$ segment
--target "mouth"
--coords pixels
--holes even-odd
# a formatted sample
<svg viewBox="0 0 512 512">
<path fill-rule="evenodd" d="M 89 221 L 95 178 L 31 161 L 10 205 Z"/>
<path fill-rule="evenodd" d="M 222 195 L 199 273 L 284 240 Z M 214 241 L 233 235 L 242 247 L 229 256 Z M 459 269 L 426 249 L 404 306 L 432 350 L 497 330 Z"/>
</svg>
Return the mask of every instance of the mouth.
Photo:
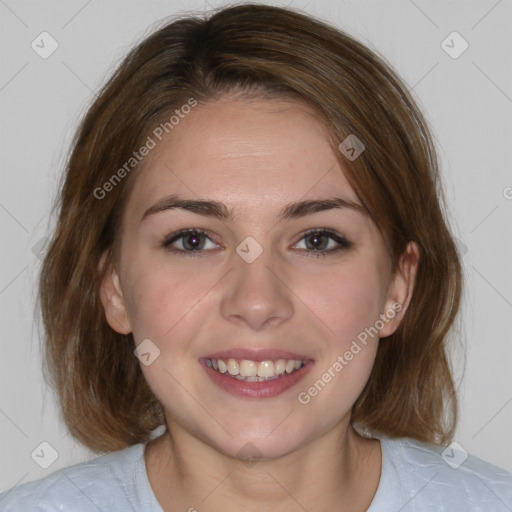
<svg viewBox="0 0 512 512">
<path fill-rule="evenodd" d="M 210 368 L 222 374 L 226 374 L 236 379 L 248 382 L 262 382 L 280 378 L 284 375 L 291 374 L 299 370 L 305 365 L 306 361 L 295 359 L 283 359 L 256 361 L 244 359 L 238 360 L 231 358 L 226 360 L 220 359 L 210 359 L 206 358 L 204 363 Z"/>
<path fill-rule="evenodd" d="M 209 377 L 218 387 L 234 396 L 248 398 L 270 398 L 278 395 L 289 389 L 302 379 L 314 364 L 313 360 L 302 355 L 285 352 L 270 351 L 260 352 L 253 352 L 242 350 L 236 350 L 229 353 L 214 354 L 199 360 Z"/>
</svg>

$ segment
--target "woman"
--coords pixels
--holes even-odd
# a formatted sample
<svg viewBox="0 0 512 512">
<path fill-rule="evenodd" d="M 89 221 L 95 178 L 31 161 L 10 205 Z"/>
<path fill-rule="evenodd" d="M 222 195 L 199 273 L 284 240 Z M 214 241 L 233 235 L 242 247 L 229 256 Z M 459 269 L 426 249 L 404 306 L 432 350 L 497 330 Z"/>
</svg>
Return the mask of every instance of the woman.
<svg viewBox="0 0 512 512">
<path fill-rule="evenodd" d="M 376 55 L 344 33 L 292 10 L 259 5 L 247 5 L 222 9 L 207 19 L 179 19 L 153 33 L 127 56 L 88 111 L 76 136 L 60 197 L 59 222 L 43 264 L 39 293 L 46 331 L 47 366 L 59 396 L 66 422 L 76 439 L 103 456 L 1 494 L 2 510 L 251 510 L 483 510 L 512 509 L 512 475 L 468 455 L 452 441 L 457 415 L 456 395 L 446 352 L 447 336 L 459 309 L 462 269 L 442 212 L 435 152 L 422 116 L 399 78 Z"/>
</svg>

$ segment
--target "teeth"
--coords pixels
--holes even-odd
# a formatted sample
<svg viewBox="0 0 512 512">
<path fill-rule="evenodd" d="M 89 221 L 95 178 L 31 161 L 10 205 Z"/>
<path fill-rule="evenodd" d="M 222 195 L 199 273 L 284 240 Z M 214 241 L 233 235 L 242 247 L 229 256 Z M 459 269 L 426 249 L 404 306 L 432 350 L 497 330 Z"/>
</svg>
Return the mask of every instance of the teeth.
<svg viewBox="0 0 512 512">
<path fill-rule="evenodd" d="M 282 359 L 280 359 L 276 361 L 274 365 L 274 370 L 276 375 L 281 375 L 285 373 L 286 365 L 286 361 Z"/>
<path fill-rule="evenodd" d="M 207 366 L 221 373 L 227 373 L 233 377 L 239 379 L 253 382 L 258 381 L 271 380 L 285 374 L 289 374 L 301 368 L 305 363 L 301 360 L 291 360 L 279 359 L 275 361 L 269 360 L 258 362 L 250 360 L 244 360 L 238 361 L 234 359 L 228 359 L 227 362 L 221 359 L 206 359 Z"/>
<path fill-rule="evenodd" d="M 224 361 L 220 360 L 217 360 L 218 367 L 218 371 L 221 373 L 226 373 L 227 371 L 227 366 Z M 209 361 L 207 358 L 207 362 Z"/>
<path fill-rule="evenodd" d="M 246 377 L 254 377 L 258 375 L 259 375 L 259 368 L 258 367 L 255 362 L 247 360 L 242 360 L 240 364 L 239 373 L 241 376 Z"/>
<path fill-rule="evenodd" d="M 274 363 L 271 361 L 262 361 L 258 366 L 258 371 L 257 373 L 259 377 L 272 377 L 275 375 L 274 370 Z"/>
<path fill-rule="evenodd" d="M 227 365 L 227 369 L 229 374 L 235 376 L 239 374 L 239 366 L 236 360 L 232 359 L 229 359 Z"/>
</svg>

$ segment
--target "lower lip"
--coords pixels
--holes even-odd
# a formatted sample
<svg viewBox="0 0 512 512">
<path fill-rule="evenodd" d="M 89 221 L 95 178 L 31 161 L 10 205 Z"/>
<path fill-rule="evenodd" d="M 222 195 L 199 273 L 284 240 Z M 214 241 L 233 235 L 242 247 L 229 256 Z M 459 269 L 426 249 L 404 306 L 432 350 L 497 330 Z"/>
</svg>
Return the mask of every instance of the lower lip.
<svg viewBox="0 0 512 512">
<path fill-rule="evenodd" d="M 309 371 L 315 362 L 310 360 L 305 363 L 304 366 L 290 374 L 285 374 L 281 377 L 272 380 L 256 382 L 250 382 L 233 378 L 228 373 L 223 374 L 211 368 L 206 365 L 206 360 L 202 359 L 200 362 L 209 377 L 216 385 L 232 395 L 239 397 L 252 398 L 271 398 L 279 395 L 289 389 L 301 380 Z"/>
</svg>

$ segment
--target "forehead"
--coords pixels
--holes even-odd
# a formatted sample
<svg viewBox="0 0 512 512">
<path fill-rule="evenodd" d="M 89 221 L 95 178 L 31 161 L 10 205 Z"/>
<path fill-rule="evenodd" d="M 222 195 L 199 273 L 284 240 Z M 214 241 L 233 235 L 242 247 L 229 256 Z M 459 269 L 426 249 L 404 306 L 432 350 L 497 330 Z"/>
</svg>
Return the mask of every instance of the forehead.
<svg viewBox="0 0 512 512">
<path fill-rule="evenodd" d="M 143 163 L 132 194 L 131 209 L 139 213 L 167 193 L 174 193 L 191 198 L 206 198 L 224 202 L 236 210 L 264 214 L 288 202 L 300 199 L 339 196 L 349 201 L 359 202 L 344 174 L 329 141 L 327 130 L 310 109 L 300 104 L 287 101 L 256 99 L 222 99 L 195 107 L 174 126 L 172 130 L 159 141 Z"/>
</svg>

